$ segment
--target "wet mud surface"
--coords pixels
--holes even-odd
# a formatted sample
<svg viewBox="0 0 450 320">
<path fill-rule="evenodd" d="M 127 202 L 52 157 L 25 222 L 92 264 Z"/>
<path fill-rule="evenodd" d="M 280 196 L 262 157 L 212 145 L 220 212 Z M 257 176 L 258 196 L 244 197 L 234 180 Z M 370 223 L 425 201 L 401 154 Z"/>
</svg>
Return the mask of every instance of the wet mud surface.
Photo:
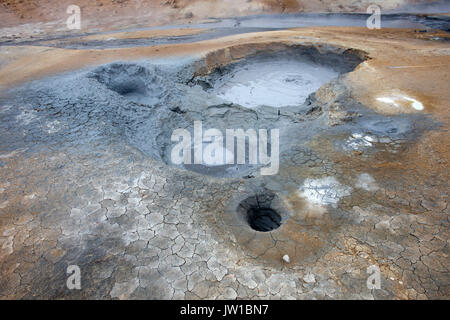
<svg viewBox="0 0 450 320">
<path fill-rule="evenodd" d="M 213 19 L 206 23 L 183 24 L 171 27 L 135 28 L 124 31 L 132 32 L 158 29 L 165 30 L 172 28 L 206 29 L 207 31 L 196 34 L 167 37 L 151 37 L 136 39 L 116 39 L 113 32 L 107 40 L 92 40 L 82 38 L 94 35 L 108 35 L 108 32 L 98 33 L 89 33 L 73 35 L 51 36 L 30 40 L 23 41 L 16 39 L 0 41 L 0 45 L 24 45 L 43 46 L 72 49 L 94 49 L 117 48 L 144 46 L 152 46 L 177 43 L 189 43 L 214 39 L 234 35 L 257 32 L 284 30 L 290 28 L 320 26 L 366 27 L 367 20 L 370 15 L 357 13 L 349 14 L 340 14 L 326 13 L 322 14 L 304 13 L 279 15 L 271 14 L 233 18 Z M 391 13 L 382 15 L 382 28 L 413 28 L 425 31 L 429 29 L 438 29 L 446 32 L 450 31 L 450 17 L 443 15 L 424 15 Z"/>
</svg>

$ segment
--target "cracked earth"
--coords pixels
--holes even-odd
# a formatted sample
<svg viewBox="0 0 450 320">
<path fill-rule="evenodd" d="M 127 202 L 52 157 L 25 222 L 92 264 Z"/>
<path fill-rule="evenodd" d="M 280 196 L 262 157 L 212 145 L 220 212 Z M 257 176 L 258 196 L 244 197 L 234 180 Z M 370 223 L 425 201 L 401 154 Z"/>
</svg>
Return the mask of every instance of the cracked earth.
<svg viewBox="0 0 450 320">
<path fill-rule="evenodd" d="M 343 299 L 446 299 L 450 298 L 448 197 L 449 53 L 448 42 L 430 40 L 435 34 L 423 35 L 407 29 L 372 32 L 362 28 L 331 28 L 297 29 L 248 34 L 192 43 L 104 49 L 66 49 L 63 40 L 54 47 L 2 47 L 0 117 L 0 299 L 10 299 Z M 173 128 L 191 128 L 194 120 L 203 120 L 206 126 L 222 128 L 280 128 L 280 170 L 276 176 L 262 176 L 252 167 L 234 174 L 213 174 L 170 165 L 166 151 Z M 263 106 L 249 109 L 216 95 L 212 89 L 222 74 L 269 53 L 271 58 L 298 54 L 333 69 L 338 78 L 326 82 L 303 102 L 278 109 Z M 282 226 L 269 232 L 253 231 L 244 215 L 255 201 L 278 212 Z M 68 265 L 81 267 L 81 290 L 69 290 L 66 286 Z M 368 268 L 374 264 L 381 269 L 381 289 L 367 289 Z M 393 69 L 393 67 L 428 65 L 428 68 Z M 132 76 L 114 82 L 118 74 Z"/>
</svg>

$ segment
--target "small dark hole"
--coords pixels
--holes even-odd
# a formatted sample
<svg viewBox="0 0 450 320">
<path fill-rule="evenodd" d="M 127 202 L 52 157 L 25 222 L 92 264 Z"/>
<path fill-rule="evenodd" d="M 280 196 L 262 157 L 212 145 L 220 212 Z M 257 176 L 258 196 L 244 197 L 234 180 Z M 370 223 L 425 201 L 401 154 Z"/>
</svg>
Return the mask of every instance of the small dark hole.
<svg viewBox="0 0 450 320">
<path fill-rule="evenodd" d="M 247 220 L 251 228 L 257 231 L 264 232 L 268 232 L 276 229 L 280 227 L 282 218 L 276 211 L 270 208 L 252 207 L 247 210 Z"/>
</svg>

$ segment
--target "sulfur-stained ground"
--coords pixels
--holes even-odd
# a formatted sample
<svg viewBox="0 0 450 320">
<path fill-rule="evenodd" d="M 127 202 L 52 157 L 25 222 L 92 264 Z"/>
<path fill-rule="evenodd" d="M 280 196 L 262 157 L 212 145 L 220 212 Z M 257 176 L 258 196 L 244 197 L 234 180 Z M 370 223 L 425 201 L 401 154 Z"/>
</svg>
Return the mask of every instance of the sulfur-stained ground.
<svg viewBox="0 0 450 320">
<path fill-rule="evenodd" d="M 0 48 L 0 133 L 0 298 L 5 299 L 21 298 L 182 299 L 327 299 L 340 298 L 363 299 L 449 299 L 449 247 L 448 196 L 450 48 L 445 34 L 401 29 L 368 30 L 364 28 L 324 27 L 244 34 L 190 43 L 103 49 L 69 49 L 39 46 L 5 46 Z M 356 69 L 321 87 L 307 107 L 281 112 L 281 118 L 264 110 L 255 110 L 256 118 L 235 106 L 227 106 L 236 117 L 286 126 L 287 137 L 280 139 L 290 145 L 282 151 L 280 171 L 276 176 L 236 178 L 216 178 L 167 165 L 129 142 L 129 127 L 142 125 L 129 116 L 131 112 L 146 113 L 144 107 L 129 101 L 92 96 L 86 74 L 105 64 L 118 61 L 145 66 L 162 64 L 161 70 L 176 64 L 177 77 L 162 79 L 163 86 L 195 71 L 198 76 L 266 49 L 276 53 L 296 46 L 312 48 L 324 54 L 358 55 L 362 60 Z M 237 218 L 239 203 L 249 197 L 274 193 L 287 217 L 280 228 L 268 233 L 255 232 Z M 210 110 L 208 102 L 199 102 L 185 81 L 173 82 L 173 86 L 191 100 L 181 100 L 179 109 L 174 109 L 157 121 L 169 126 L 178 119 L 194 120 L 197 110 Z M 81 290 L 69 290 L 66 286 L 68 265 L 78 265 L 81 270 Z M 369 290 L 367 269 L 374 264 L 381 270 L 381 288 Z M 209 111 L 221 121 L 232 121 L 225 114 Z M 122 101 L 128 109 L 120 110 Z"/>
</svg>

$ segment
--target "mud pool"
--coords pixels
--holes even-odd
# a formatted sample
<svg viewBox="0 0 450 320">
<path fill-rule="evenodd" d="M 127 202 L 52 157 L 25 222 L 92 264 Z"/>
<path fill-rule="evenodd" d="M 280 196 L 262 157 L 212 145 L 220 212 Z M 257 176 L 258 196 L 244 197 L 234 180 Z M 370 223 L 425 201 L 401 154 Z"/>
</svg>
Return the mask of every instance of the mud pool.
<svg viewBox="0 0 450 320">
<path fill-rule="evenodd" d="M 339 80 L 364 60 L 362 53 L 349 53 L 342 48 L 328 47 L 320 52 L 313 47 L 293 46 L 270 52 L 258 51 L 242 59 L 225 62 L 204 74 L 203 67 L 207 60 L 141 61 L 109 64 L 70 75 L 62 75 L 31 83 L 14 91 L 13 98 L 3 102 L 14 107 L 3 111 L 3 119 L 12 119 L 3 122 L 4 136 L 11 138 L 0 141 L 4 149 L 25 148 L 39 149 L 41 144 L 47 147 L 61 144 L 66 145 L 88 146 L 93 140 L 107 141 L 113 139 L 124 140 L 147 156 L 162 163 L 202 174 L 225 178 L 252 178 L 258 176 L 262 164 L 252 164 L 249 160 L 249 135 L 245 141 L 245 164 L 237 164 L 236 145 L 226 148 L 227 144 L 224 136 L 223 162 L 214 165 L 206 163 L 174 164 L 170 157 L 173 146 L 172 135 L 176 129 L 186 129 L 194 136 L 194 121 L 201 121 L 204 131 L 211 128 L 220 130 L 275 129 L 280 130 L 280 163 L 288 166 L 296 148 L 305 148 L 313 136 L 327 134 L 348 136 L 343 140 L 338 139 L 333 142 L 337 151 L 365 149 L 369 155 L 375 146 L 383 141 L 407 140 L 416 137 L 432 124 L 423 115 L 415 114 L 389 118 L 377 115 L 360 104 L 354 103 Z M 331 88 L 340 94 L 332 101 L 320 101 L 315 92 L 322 87 Z M 328 122 L 336 111 L 340 112 L 339 126 Z M 195 148 L 205 149 L 209 143 L 204 140 L 200 146 L 192 145 L 191 154 L 195 154 Z M 235 159 L 234 164 L 224 164 L 227 152 Z M 343 105 L 342 110 L 329 109 L 329 105 Z"/>
<path fill-rule="evenodd" d="M 291 59 L 282 60 L 273 58 L 259 61 L 240 66 L 233 72 L 228 73 L 215 82 L 213 91 L 219 97 L 227 101 L 249 108 L 254 108 L 264 105 L 274 107 L 294 106 L 303 104 L 308 96 L 317 90 L 322 85 L 337 77 L 338 73 L 331 69 L 309 62 L 304 62 Z"/>
</svg>

